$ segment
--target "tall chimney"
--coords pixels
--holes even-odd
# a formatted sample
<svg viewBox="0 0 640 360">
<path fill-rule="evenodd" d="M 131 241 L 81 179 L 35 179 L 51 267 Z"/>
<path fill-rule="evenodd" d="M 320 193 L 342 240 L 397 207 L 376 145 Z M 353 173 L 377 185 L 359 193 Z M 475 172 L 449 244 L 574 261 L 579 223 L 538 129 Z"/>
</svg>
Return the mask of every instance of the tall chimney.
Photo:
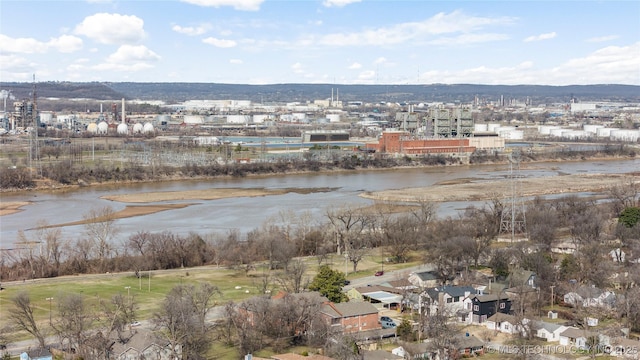
<svg viewBox="0 0 640 360">
<path fill-rule="evenodd" d="M 121 120 L 122 124 L 125 124 L 125 98 L 122 98 L 122 118 Z"/>
</svg>

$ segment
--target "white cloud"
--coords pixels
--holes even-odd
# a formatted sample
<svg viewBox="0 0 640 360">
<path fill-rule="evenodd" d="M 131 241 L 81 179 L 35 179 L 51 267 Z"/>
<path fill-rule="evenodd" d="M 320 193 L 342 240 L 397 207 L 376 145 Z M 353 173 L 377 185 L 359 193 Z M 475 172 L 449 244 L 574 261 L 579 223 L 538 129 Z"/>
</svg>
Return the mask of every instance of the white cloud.
<svg viewBox="0 0 640 360">
<path fill-rule="evenodd" d="M 57 38 L 52 38 L 47 42 L 42 42 L 32 38 L 11 38 L 5 35 L 0 34 L 0 51 L 11 53 L 20 53 L 24 54 L 41 53 L 47 53 L 51 48 L 60 52 L 68 53 L 76 51 L 82 48 L 82 39 L 69 35 L 63 35 Z"/>
<path fill-rule="evenodd" d="M 466 43 L 475 39 L 469 34 L 480 30 L 487 26 L 498 25 L 511 25 L 516 19 L 508 17 L 498 17 L 494 18 L 470 16 L 458 11 L 447 14 L 440 13 L 421 22 L 400 23 L 393 26 L 366 30 L 350 33 L 335 33 L 322 36 L 318 42 L 324 45 L 335 46 L 379 46 L 400 44 L 412 41 L 424 41 L 427 37 L 443 34 L 451 34 L 458 33 L 467 34 Z M 478 36 L 475 40 L 480 41 L 488 41 L 484 36 Z M 494 34 L 493 39 L 502 39 Z"/>
<path fill-rule="evenodd" d="M 194 27 L 192 26 L 187 27 L 183 27 L 179 25 L 176 25 L 172 26 L 172 30 L 178 33 L 185 34 L 185 35 L 194 36 L 201 35 L 207 32 L 211 27 L 209 24 L 205 24 Z"/>
<path fill-rule="evenodd" d="M 63 35 L 58 38 L 54 38 L 50 40 L 47 44 L 49 46 L 56 49 L 60 52 L 65 53 L 69 53 L 77 51 L 81 49 L 83 45 L 83 40 L 75 36 L 69 35 Z"/>
<path fill-rule="evenodd" d="M 325 0 L 322 4 L 326 7 L 343 7 L 350 4 L 359 2 L 362 0 Z"/>
<path fill-rule="evenodd" d="M 473 44 L 491 42 L 496 41 L 500 41 L 509 39 L 509 36 L 506 34 L 485 33 L 483 34 L 462 34 L 458 36 L 454 37 L 444 37 L 433 40 L 428 42 L 429 44 L 434 45 L 438 45 L 453 46 Z"/>
<path fill-rule="evenodd" d="M 551 33 L 546 33 L 538 35 L 530 36 L 528 37 L 523 40 L 525 42 L 529 42 L 545 40 L 552 39 L 556 37 L 557 36 L 556 32 L 549 32 Z"/>
<path fill-rule="evenodd" d="M 153 67 L 153 63 L 159 61 L 161 57 L 143 45 L 132 46 L 134 45 L 123 45 L 114 53 L 109 56 L 105 62 L 94 67 L 95 69 L 100 70 L 131 71 L 135 71 L 142 70 Z"/>
<path fill-rule="evenodd" d="M 381 57 L 377 58 L 374 62 L 374 64 L 382 64 L 387 62 L 388 60 L 384 57 Z"/>
<path fill-rule="evenodd" d="M 223 39 L 218 39 L 213 37 L 209 37 L 207 38 L 202 40 L 202 42 L 211 45 L 222 48 L 231 48 L 236 46 L 237 45 L 236 41 Z"/>
<path fill-rule="evenodd" d="M 243 61 L 240 59 L 230 59 L 229 63 L 230 62 L 232 64 L 243 64 Z"/>
<path fill-rule="evenodd" d="M 144 21 L 136 16 L 132 15 L 126 15 L 103 13 L 98 13 L 87 17 L 75 28 L 74 33 L 80 35 L 86 36 L 100 43 L 107 44 L 130 44 L 137 43 L 146 37 L 143 27 Z"/>
<path fill-rule="evenodd" d="M 617 39 L 620 37 L 617 35 L 610 35 L 608 36 L 595 37 L 585 40 L 588 42 L 604 42 Z"/>
<path fill-rule="evenodd" d="M 206 7 L 217 7 L 230 6 L 237 10 L 248 11 L 256 11 L 260 9 L 260 6 L 264 0 L 180 0 L 183 2 L 195 5 Z"/>
<path fill-rule="evenodd" d="M 0 34 L 0 50 L 4 52 L 13 53 L 18 53 L 29 54 L 39 52 L 41 53 L 46 51 L 46 47 L 44 43 L 32 38 L 11 38 L 5 35 Z"/>
<path fill-rule="evenodd" d="M 349 66 L 348 69 L 358 69 L 362 68 L 362 65 L 359 63 L 355 62 Z"/>
<path fill-rule="evenodd" d="M 359 74 L 358 79 L 359 81 L 370 80 L 374 79 L 376 76 L 376 75 L 375 71 L 369 70 L 365 71 L 364 71 Z"/>
<path fill-rule="evenodd" d="M 300 74 L 304 72 L 302 64 L 298 62 L 299 63 L 294 63 L 291 67 L 294 73 Z"/>
<path fill-rule="evenodd" d="M 561 83 L 572 83 L 573 79 L 577 79 L 576 84 L 604 83 L 632 84 L 636 85 L 640 84 L 640 74 L 638 70 L 640 69 L 640 42 L 627 46 L 609 46 L 598 50 L 584 57 L 572 59 L 561 65 L 551 70 Z"/>
</svg>

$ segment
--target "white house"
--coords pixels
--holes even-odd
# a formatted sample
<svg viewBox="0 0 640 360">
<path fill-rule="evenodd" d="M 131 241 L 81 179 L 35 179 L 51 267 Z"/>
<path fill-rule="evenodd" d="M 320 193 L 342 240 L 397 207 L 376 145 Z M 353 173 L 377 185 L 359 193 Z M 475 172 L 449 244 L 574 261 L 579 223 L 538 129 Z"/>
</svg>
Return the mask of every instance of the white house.
<svg viewBox="0 0 640 360">
<path fill-rule="evenodd" d="M 591 332 L 586 330 L 582 330 L 574 327 L 570 327 L 560 333 L 560 337 L 559 341 L 560 345 L 569 346 L 575 346 L 581 349 L 586 349 L 589 347 L 588 343 L 590 338 L 597 338 L 597 334 Z"/>
<path fill-rule="evenodd" d="M 566 293 L 563 298 L 565 303 L 573 306 L 580 305 L 584 307 L 602 307 L 611 308 L 615 306 L 616 301 L 616 297 L 615 293 L 609 291 L 605 291 L 595 287 L 591 287 L 583 286 L 571 292 Z"/>
<path fill-rule="evenodd" d="M 484 324 L 488 329 L 498 331 L 502 333 L 510 334 L 525 333 L 524 325 L 528 324 L 528 319 L 523 319 L 522 324 L 519 324 L 515 316 L 498 312 L 488 318 Z"/>
<path fill-rule="evenodd" d="M 532 324 L 532 329 L 535 333 L 536 337 L 544 339 L 549 342 L 560 342 L 560 334 L 569 327 L 563 325 L 552 323 L 545 322 L 541 321 L 537 321 Z"/>
</svg>

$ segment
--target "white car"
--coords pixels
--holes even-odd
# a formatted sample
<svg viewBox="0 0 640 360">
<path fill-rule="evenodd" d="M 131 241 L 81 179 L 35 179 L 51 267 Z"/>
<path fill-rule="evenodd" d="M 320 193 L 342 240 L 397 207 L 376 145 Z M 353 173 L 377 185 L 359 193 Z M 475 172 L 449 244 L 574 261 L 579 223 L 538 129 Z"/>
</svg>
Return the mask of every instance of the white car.
<svg viewBox="0 0 640 360">
<path fill-rule="evenodd" d="M 135 321 L 131 323 L 130 326 L 132 327 L 136 327 L 141 326 L 141 322 L 137 321 Z"/>
</svg>

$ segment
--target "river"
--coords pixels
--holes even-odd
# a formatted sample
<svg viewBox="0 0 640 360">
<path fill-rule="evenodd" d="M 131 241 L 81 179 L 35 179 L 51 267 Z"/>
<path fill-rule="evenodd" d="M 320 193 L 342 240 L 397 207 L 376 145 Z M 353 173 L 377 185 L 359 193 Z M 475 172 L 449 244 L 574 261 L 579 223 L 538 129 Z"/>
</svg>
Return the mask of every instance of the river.
<svg viewBox="0 0 640 360">
<path fill-rule="evenodd" d="M 25 201 L 33 202 L 17 213 L 0 217 L 0 249 L 8 249 L 16 247 L 18 232 L 23 229 L 28 238 L 34 238 L 36 225 L 43 220 L 53 225 L 81 220 L 89 210 L 110 206 L 116 211 L 123 209 L 127 204 L 101 199 L 101 196 L 154 191 L 178 191 L 217 188 L 331 188 L 333 191 L 302 194 L 295 193 L 249 198 L 233 198 L 214 200 L 197 200 L 173 201 L 169 203 L 196 203 L 186 208 L 164 211 L 148 215 L 116 220 L 118 230 L 117 241 L 124 241 L 132 234 L 140 230 L 155 232 L 167 230 L 177 234 L 186 234 L 192 231 L 202 234 L 217 232 L 222 234 L 235 228 L 244 233 L 259 227 L 268 219 L 291 213 L 295 214 L 310 213 L 317 222 L 322 221 L 328 209 L 350 204 L 367 205 L 373 202 L 358 196 L 361 192 L 428 186 L 442 181 L 466 178 L 481 180 L 501 179 L 509 175 L 509 165 L 477 165 L 424 168 L 418 168 L 326 173 L 312 173 L 280 176 L 227 179 L 195 180 L 87 187 L 69 191 L 33 191 L 17 194 L 1 194 L 2 202 Z M 537 177 L 564 174 L 626 173 L 640 170 L 640 159 L 630 160 L 533 163 L 521 164 L 520 176 Z M 439 203 L 438 216 L 453 215 L 473 203 L 465 202 Z M 80 225 L 61 228 L 64 239 L 72 239 L 84 235 L 84 227 Z"/>
</svg>

